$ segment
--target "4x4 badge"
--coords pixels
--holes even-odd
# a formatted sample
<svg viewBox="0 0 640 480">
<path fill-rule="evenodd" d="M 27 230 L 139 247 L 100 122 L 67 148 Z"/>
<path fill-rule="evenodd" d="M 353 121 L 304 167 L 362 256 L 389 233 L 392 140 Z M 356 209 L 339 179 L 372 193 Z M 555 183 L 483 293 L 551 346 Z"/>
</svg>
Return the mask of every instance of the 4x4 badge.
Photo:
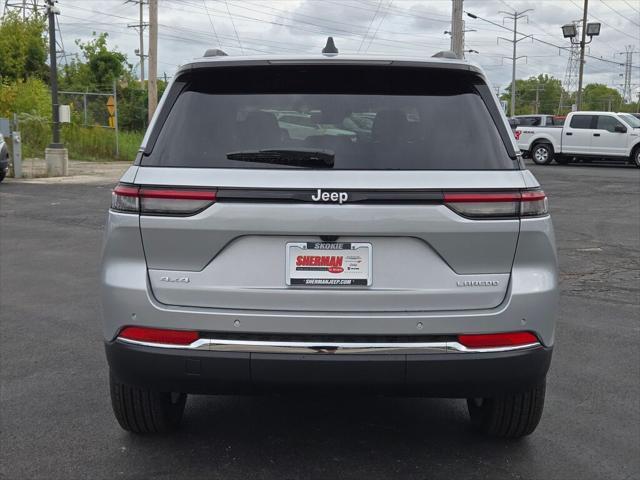
<svg viewBox="0 0 640 480">
<path fill-rule="evenodd" d="M 175 277 L 164 276 L 160 277 L 160 281 L 174 283 L 188 283 L 190 282 L 190 278 L 186 276 L 179 277 Z"/>
<path fill-rule="evenodd" d="M 324 192 L 320 189 L 317 189 L 317 193 L 310 198 L 315 202 L 323 201 L 324 202 L 338 202 L 340 205 L 348 200 L 348 192 Z"/>
</svg>

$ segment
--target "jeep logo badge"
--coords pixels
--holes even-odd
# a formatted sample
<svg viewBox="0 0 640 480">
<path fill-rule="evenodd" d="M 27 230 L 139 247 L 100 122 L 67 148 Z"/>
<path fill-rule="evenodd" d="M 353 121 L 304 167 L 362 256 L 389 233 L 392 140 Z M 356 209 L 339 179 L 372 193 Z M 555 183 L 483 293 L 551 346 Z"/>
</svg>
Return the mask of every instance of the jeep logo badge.
<svg viewBox="0 0 640 480">
<path fill-rule="evenodd" d="M 340 205 L 348 200 L 348 192 L 324 192 L 320 189 L 317 189 L 317 193 L 310 198 L 315 202 L 323 201 L 324 202 L 338 202 Z"/>
</svg>

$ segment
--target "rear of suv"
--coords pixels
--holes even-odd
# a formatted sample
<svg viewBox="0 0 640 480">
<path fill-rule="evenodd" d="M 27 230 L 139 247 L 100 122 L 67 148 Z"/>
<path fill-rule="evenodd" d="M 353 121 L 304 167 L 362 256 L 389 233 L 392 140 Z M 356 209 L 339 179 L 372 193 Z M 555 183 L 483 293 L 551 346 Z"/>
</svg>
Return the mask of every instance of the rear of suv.
<svg viewBox="0 0 640 480">
<path fill-rule="evenodd" d="M 183 66 L 164 95 L 135 162 L 114 189 L 103 254 L 102 283 L 105 346 L 110 369 L 112 405 L 120 426 L 135 433 L 173 430 L 181 420 L 188 394 L 232 394 L 300 390 L 340 395 L 353 392 L 466 398 L 473 426 L 483 432 L 501 437 L 521 437 L 535 430 L 543 410 L 546 375 L 552 354 L 557 297 L 556 251 L 546 197 L 533 175 L 525 169 L 505 118 L 481 69 L 462 61 L 437 58 L 414 60 L 343 57 L 204 58 Z"/>
</svg>

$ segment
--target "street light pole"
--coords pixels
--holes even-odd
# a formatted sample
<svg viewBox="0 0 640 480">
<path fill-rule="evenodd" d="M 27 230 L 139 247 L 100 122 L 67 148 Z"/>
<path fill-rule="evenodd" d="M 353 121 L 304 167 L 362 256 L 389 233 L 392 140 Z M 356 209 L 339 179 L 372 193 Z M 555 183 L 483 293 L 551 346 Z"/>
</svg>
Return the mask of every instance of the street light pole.
<svg viewBox="0 0 640 480">
<path fill-rule="evenodd" d="M 55 21 L 56 9 L 54 0 L 47 0 L 47 4 L 49 37 L 50 71 L 51 96 L 52 108 L 52 142 L 48 148 L 62 148 L 63 146 L 60 142 L 60 131 L 59 112 L 58 93 L 57 70 L 56 47 L 56 38 L 55 40 L 56 30 Z"/>
<path fill-rule="evenodd" d="M 588 0 L 584 0 L 582 28 L 581 34 L 580 49 L 579 77 L 578 82 L 578 88 L 576 98 L 576 108 L 579 112 L 581 110 L 582 102 L 582 95 L 583 75 L 584 67 L 585 47 L 586 43 L 587 23 Z"/>
<path fill-rule="evenodd" d="M 46 0 L 48 20 L 49 36 L 50 72 L 51 99 L 52 109 L 52 141 L 45 150 L 45 160 L 47 172 L 47 176 L 51 177 L 58 176 L 66 176 L 68 173 L 68 152 L 61 142 L 60 135 L 60 125 L 58 95 L 58 86 L 56 54 L 56 15 L 60 13 L 55 4 L 58 0 Z"/>
</svg>

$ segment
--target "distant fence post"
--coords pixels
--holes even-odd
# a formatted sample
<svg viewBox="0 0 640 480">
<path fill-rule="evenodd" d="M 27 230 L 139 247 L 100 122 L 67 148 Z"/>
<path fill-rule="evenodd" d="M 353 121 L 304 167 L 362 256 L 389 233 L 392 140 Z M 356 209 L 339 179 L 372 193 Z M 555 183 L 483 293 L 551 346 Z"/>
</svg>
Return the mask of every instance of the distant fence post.
<svg viewBox="0 0 640 480">
<path fill-rule="evenodd" d="M 116 147 L 116 157 L 119 158 L 119 141 L 118 118 L 117 96 L 116 85 L 116 81 L 114 78 L 113 83 L 113 87 L 114 109 L 115 109 L 114 116 L 115 137 Z"/>
<path fill-rule="evenodd" d="M 86 128 L 87 124 L 87 95 L 85 92 L 83 95 L 83 109 L 84 125 Z"/>
<path fill-rule="evenodd" d="M 13 131 L 11 135 L 12 141 L 13 168 L 14 174 L 14 178 L 22 178 L 22 167 L 21 136 L 19 131 Z"/>
</svg>

